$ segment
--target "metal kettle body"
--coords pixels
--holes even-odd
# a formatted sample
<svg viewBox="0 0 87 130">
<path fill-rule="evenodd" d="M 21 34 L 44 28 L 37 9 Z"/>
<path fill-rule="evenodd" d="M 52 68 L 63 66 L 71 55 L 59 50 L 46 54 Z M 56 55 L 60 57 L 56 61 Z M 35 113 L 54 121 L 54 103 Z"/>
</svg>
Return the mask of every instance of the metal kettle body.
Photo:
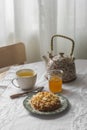
<svg viewBox="0 0 87 130">
<path fill-rule="evenodd" d="M 47 66 L 47 71 L 49 71 L 53 69 L 58 69 L 63 70 L 63 83 L 69 82 L 75 80 L 76 78 L 76 74 L 75 61 L 74 63 L 75 58 L 71 55 L 73 55 L 74 47 L 75 43 L 74 42 L 71 38 L 61 35 L 54 35 L 53 37 L 52 35 L 51 42 L 51 53 L 49 53 L 49 58 L 48 58 L 45 56 L 42 57 L 46 60 L 45 61 Z M 72 47 L 71 51 L 70 56 L 65 56 L 64 53 L 59 53 L 59 55 L 53 56 L 53 39 L 56 37 L 60 37 L 65 38 L 71 41 L 72 43 Z"/>
</svg>

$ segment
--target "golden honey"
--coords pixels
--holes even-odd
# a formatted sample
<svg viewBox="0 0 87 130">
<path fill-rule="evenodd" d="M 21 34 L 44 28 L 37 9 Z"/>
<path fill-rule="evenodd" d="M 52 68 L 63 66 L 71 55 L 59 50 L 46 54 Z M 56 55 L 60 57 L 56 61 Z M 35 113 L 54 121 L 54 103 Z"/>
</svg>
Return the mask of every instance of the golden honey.
<svg viewBox="0 0 87 130">
<path fill-rule="evenodd" d="M 62 78 L 58 76 L 54 75 L 55 76 L 51 76 L 49 80 L 49 87 L 50 91 L 54 93 L 61 92 L 62 90 Z"/>
</svg>

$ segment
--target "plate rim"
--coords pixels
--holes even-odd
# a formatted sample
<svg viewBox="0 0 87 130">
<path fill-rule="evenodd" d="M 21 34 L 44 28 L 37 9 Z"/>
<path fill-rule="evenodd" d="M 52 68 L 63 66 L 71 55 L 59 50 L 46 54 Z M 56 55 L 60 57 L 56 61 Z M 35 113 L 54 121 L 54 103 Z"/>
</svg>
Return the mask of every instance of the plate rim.
<svg viewBox="0 0 87 130">
<path fill-rule="evenodd" d="M 24 99 L 24 101 L 23 101 L 23 105 L 25 107 L 26 110 L 34 114 L 37 114 L 37 115 L 54 115 L 54 114 L 58 114 L 66 110 L 70 103 L 69 103 L 69 100 L 64 96 L 62 94 L 56 94 L 60 99 L 64 100 L 66 102 L 66 106 L 63 108 L 63 106 L 53 111 L 50 112 L 43 112 L 36 110 L 34 108 L 32 108 L 31 104 L 29 104 L 29 105 L 28 104 L 26 105 L 27 101 L 32 98 L 31 98 L 33 95 L 35 95 L 35 94 L 30 94 Z M 62 105 L 63 105 L 63 104 Z M 28 106 L 27 106 L 28 105 Z"/>
</svg>

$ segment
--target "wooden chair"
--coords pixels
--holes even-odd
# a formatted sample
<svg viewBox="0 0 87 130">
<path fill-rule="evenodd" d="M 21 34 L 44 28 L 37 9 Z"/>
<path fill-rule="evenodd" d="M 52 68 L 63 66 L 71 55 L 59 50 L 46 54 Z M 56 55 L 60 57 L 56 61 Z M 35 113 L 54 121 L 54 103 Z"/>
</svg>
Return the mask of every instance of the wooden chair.
<svg viewBox="0 0 87 130">
<path fill-rule="evenodd" d="M 24 63 L 26 60 L 26 55 L 25 48 L 24 44 L 20 42 L 21 43 L 12 44 L 7 46 L 1 47 L 0 48 L 0 68 L 9 66 L 19 64 L 17 65 L 23 64 L 24 64 Z"/>
</svg>

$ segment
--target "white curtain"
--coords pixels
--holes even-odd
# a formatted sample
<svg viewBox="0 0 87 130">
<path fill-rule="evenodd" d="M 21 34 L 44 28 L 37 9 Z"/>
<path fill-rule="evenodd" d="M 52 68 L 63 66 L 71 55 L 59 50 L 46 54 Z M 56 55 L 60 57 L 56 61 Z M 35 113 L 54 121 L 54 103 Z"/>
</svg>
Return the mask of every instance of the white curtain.
<svg viewBox="0 0 87 130">
<path fill-rule="evenodd" d="M 39 30 L 39 10 L 38 0 L 0 0 L 0 46 L 6 45 L 18 42 L 24 42 L 26 48 L 27 56 L 27 62 L 31 62 L 38 61 L 41 59 L 40 53 L 40 49 Z"/>
<path fill-rule="evenodd" d="M 67 36 L 71 38 L 75 41 L 75 45 L 74 56 L 77 58 L 87 58 L 87 53 L 86 55 L 87 47 L 87 19 L 87 0 L 0 0 L 0 46 L 6 45 L 21 41 L 25 43 L 26 50 L 27 54 L 27 62 L 32 62 L 41 60 L 42 55 L 47 55 L 47 52 L 50 51 L 50 47 L 51 39 L 52 35 L 57 34 L 59 34 Z M 69 54 L 71 49 L 71 43 L 67 40 L 60 38 L 58 38 L 58 41 L 54 39 L 54 53 L 58 53 L 61 51 L 66 52 L 64 53 Z"/>
<path fill-rule="evenodd" d="M 2 46 L 8 44 L 9 42 L 13 42 L 14 40 L 14 12 L 13 5 L 14 7 L 13 2 L 13 0 L 0 0 L 0 46 Z"/>
<path fill-rule="evenodd" d="M 87 12 L 86 14 L 87 10 L 87 0 L 58 0 L 58 27 L 57 29 L 59 34 L 62 34 L 70 37 L 75 40 L 75 45 L 74 56 L 77 58 L 87 58 L 87 52 L 86 54 L 87 50 Z M 68 44 L 69 42 L 67 41 L 66 43 L 62 45 L 62 42 L 59 47 L 61 48 L 59 49 L 63 49 L 66 50 L 68 53 L 70 50 L 69 51 L 67 50 L 71 48 L 72 47 Z M 64 48 L 63 47 L 63 45 L 65 45 Z"/>
<path fill-rule="evenodd" d="M 48 50 L 50 53 L 51 43 L 51 39 L 52 35 L 56 34 L 57 32 L 57 0 L 39 0 L 39 9 L 40 15 L 39 13 L 40 28 L 40 52 L 41 56 L 45 54 L 46 55 L 48 54 Z M 55 48 L 55 52 L 57 51 Z"/>
</svg>

